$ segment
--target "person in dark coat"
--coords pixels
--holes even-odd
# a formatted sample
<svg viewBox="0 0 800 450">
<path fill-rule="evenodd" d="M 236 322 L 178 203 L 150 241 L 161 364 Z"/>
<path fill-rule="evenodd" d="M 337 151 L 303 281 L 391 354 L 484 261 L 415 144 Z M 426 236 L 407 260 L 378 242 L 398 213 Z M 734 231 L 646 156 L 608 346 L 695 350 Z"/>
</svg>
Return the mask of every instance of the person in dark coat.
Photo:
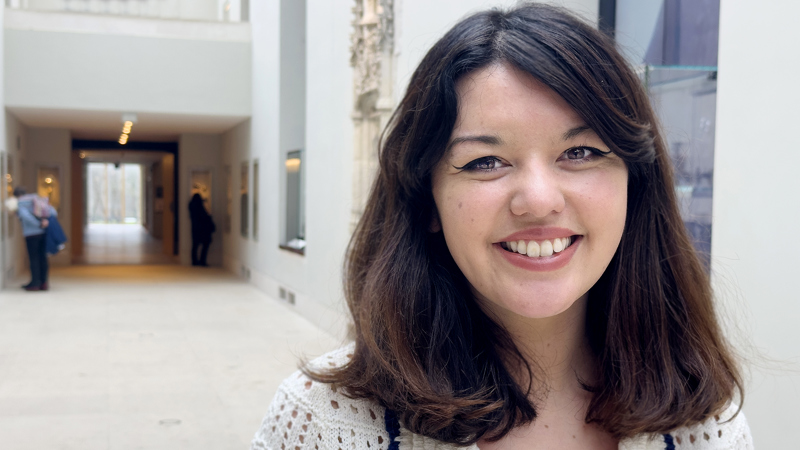
<svg viewBox="0 0 800 450">
<path fill-rule="evenodd" d="M 215 225 L 210 214 L 206 210 L 202 198 L 199 193 L 195 193 L 192 198 L 189 204 L 189 208 L 192 231 L 192 266 L 207 266 L 207 256 L 212 234 L 215 230 Z"/>
</svg>

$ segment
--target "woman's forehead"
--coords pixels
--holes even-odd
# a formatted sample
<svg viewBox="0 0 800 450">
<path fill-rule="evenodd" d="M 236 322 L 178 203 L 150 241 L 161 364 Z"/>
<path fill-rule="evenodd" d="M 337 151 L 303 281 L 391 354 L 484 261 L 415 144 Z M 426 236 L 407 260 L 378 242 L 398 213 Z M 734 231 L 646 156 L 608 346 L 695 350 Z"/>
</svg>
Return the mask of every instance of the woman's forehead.
<svg viewBox="0 0 800 450">
<path fill-rule="evenodd" d="M 464 136 L 479 135 L 495 135 L 518 130 L 521 126 L 528 132 L 540 131 L 560 140 L 565 133 L 577 134 L 569 130 L 585 131 L 586 125 L 582 117 L 561 97 L 554 91 L 531 75 L 506 63 L 496 63 L 468 74 L 458 81 L 456 88 L 458 99 L 458 110 L 455 124 L 451 134 L 451 141 Z"/>
</svg>

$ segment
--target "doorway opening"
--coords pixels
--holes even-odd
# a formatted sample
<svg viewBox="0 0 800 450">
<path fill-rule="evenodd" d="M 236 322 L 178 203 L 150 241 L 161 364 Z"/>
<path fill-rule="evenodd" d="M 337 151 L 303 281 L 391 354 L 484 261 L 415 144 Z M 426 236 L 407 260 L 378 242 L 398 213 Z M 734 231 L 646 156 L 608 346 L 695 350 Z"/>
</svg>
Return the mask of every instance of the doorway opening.
<svg viewBox="0 0 800 450">
<path fill-rule="evenodd" d="M 178 233 L 178 219 L 175 208 L 177 193 L 177 144 L 171 143 L 129 143 L 123 150 L 105 147 L 103 141 L 73 141 L 73 180 L 79 180 L 73 187 L 73 210 L 81 213 L 73 215 L 73 264 L 177 264 Z"/>
</svg>

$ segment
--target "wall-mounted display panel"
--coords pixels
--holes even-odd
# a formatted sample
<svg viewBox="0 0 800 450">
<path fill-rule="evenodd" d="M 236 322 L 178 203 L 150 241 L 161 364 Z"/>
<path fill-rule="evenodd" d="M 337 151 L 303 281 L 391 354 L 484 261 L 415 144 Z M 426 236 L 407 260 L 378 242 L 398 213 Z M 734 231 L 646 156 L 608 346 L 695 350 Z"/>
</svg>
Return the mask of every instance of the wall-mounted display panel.
<svg viewBox="0 0 800 450">
<path fill-rule="evenodd" d="M 285 225 L 285 236 L 281 247 L 286 249 L 295 251 L 303 254 L 306 246 L 305 233 L 304 192 L 304 186 L 302 177 L 303 167 L 302 163 L 303 155 L 301 150 L 296 150 L 288 152 L 284 163 L 285 169 L 285 199 L 286 209 L 284 213 Z"/>
<path fill-rule="evenodd" d="M 224 232 L 228 235 L 231 231 L 231 227 L 233 211 L 233 183 L 232 181 L 231 166 L 227 164 L 224 168 L 226 188 L 226 211 L 224 223 Z"/>
<path fill-rule="evenodd" d="M 241 163 L 240 178 L 240 231 L 243 238 L 248 238 L 249 232 L 249 217 L 248 213 L 249 207 L 249 197 L 248 193 L 249 181 L 249 163 L 246 161 Z"/>
<path fill-rule="evenodd" d="M 7 161 L 7 155 L 5 151 L 0 151 L 0 241 L 4 241 L 7 235 L 8 212 L 4 204 L 5 200 L 9 198 L 8 191 L 8 182 L 6 177 L 7 171 L 6 167 Z M 0 267 L 4 263 L 5 259 L 0 259 Z M 4 254 L 0 254 L 0 258 L 4 258 Z"/>
<path fill-rule="evenodd" d="M 253 226 L 253 239 L 257 241 L 259 237 L 259 162 L 257 158 L 253 163 L 253 192 L 252 196 L 253 200 L 253 218 L 252 222 Z"/>
<path fill-rule="evenodd" d="M 37 170 L 37 194 L 41 197 L 47 198 L 51 206 L 58 210 L 60 209 L 61 195 L 61 179 L 59 167 L 44 167 L 40 166 Z"/>
</svg>

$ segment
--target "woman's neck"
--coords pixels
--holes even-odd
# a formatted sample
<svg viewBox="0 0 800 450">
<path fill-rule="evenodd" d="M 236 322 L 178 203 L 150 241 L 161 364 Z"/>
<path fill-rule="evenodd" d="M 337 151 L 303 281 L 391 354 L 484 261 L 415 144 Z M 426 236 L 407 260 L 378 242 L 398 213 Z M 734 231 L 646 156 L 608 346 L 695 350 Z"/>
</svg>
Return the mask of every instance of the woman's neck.
<svg viewBox="0 0 800 450">
<path fill-rule="evenodd" d="M 515 315 L 508 315 L 496 318 L 509 333 L 517 347 L 531 367 L 535 376 L 533 393 L 543 394 L 584 390 L 580 382 L 592 382 L 594 377 L 595 361 L 585 336 L 586 306 L 587 298 L 585 294 L 567 310 L 556 316 L 538 319 L 533 319 Z"/>
<path fill-rule="evenodd" d="M 618 441 L 596 425 L 585 423 L 586 412 L 592 397 L 582 383 L 593 384 L 596 379 L 596 360 L 592 353 L 585 334 L 586 296 L 582 296 L 567 310 L 557 316 L 541 319 L 493 315 L 494 319 L 508 331 L 517 347 L 530 366 L 534 376 L 530 398 L 536 406 L 537 417 L 534 422 L 517 427 L 500 440 L 494 442 L 480 441 L 477 446 L 482 450 L 510 450 L 540 448 L 591 449 L 617 449 Z M 528 383 L 527 371 L 522 368 L 515 373 L 523 389 Z"/>
</svg>

